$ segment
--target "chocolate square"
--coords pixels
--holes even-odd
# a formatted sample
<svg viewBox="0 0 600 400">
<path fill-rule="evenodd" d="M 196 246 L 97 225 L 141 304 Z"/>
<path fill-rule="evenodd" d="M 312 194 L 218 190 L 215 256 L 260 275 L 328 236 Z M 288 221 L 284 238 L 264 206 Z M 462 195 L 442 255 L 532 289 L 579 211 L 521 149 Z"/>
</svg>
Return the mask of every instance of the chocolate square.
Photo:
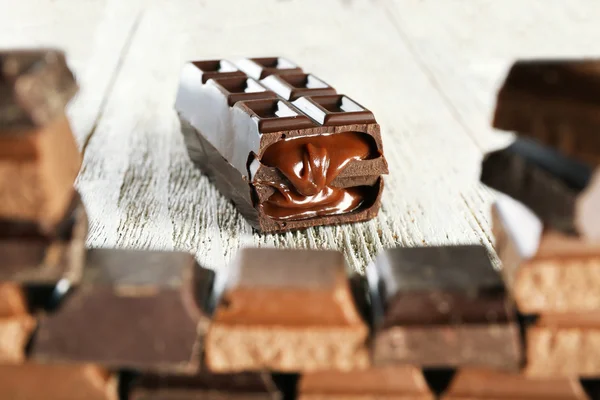
<svg viewBox="0 0 600 400">
<path fill-rule="evenodd" d="M 236 62 L 236 64 L 240 70 L 244 71 L 249 77 L 259 80 L 271 75 L 281 75 L 302 73 L 302 69 L 294 63 L 287 59 L 280 57 L 268 57 L 264 58 L 257 58 L 243 59 Z"/>
<path fill-rule="evenodd" d="M 331 95 L 327 96 L 307 96 L 301 97 L 293 102 L 295 106 L 314 120 L 323 125 L 339 125 L 369 123 L 376 123 L 375 118 L 371 112 L 353 100 L 344 95 Z"/>
<path fill-rule="evenodd" d="M 285 100 L 292 101 L 302 96 L 332 95 L 336 95 L 336 90 L 322 80 L 311 74 L 298 73 L 298 74 L 275 75 L 271 75 L 261 80 L 261 84 L 268 88 Z"/>
<path fill-rule="evenodd" d="M 227 60 L 207 60 L 205 61 L 199 61 L 190 63 L 198 70 L 201 83 L 206 83 L 209 79 L 239 77 L 245 77 L 245 74 L 241 71 L 231 62 Z"/>
</svg>

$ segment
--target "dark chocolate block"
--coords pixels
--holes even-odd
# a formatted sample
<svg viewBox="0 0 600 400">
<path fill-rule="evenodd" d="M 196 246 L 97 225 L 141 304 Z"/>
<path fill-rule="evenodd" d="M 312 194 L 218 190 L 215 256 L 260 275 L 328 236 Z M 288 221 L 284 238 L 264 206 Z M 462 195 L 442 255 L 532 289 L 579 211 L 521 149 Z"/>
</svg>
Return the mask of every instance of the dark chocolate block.
<svg viewBox="0 0 600 400">
<path fill-rule="evenodd" d="M 175 107 L 178 112 L 190 158 L 213 180 L 221 192 L 235 203 L 238 209 L 254 228 L 263 232 L 276 232 L 336 223 L 363 221 L 374 217 L 378 211 L 382 184 L 381 175 L 388 173 L 387 164 L 383 156 L 380 129 L 372 113 L 344 95 L 336 95 L 335 90 L 312 75 L 296 71 L 282 75 L 277 68 L 259 83 L 251 78 L 215 78 L 202 83 L 203 72 L 193 63 L 188 63 L 183 69 Z M 285 98 L 296 99 L 293 103 L 286 102 Z"/>
<path fill-rule="evenodd" d="M 128 400 L 182 400 L 205 399 L 250 399 L 281 400 L 281 395 L 277 390 L 269 375 L 265 373 L 213 374 L 208 373 L 203 373 L 196 375 L 172 375 L 144 374 L 133 382 L 129 392 Z"/>
<path fill-rule="evenodd" d="M 39 50 L 16 50 L 0 51 L 0 134 L 22 130 L 28 130 L 48 124 L 64 114 L 65 106 L 77 91 L 78 87 L 72 73 L 67 66 L 64 53 L 58 50 L 48 49 Z"/>
<path fill-rule="evenodd" d="M 237 61 L 236 64 L 240 70 L 241 70 L 250 77 L 257 80 L 264 78 L 271 75 L 282 75 L 302 73 L 302 69 L 294 63 L 282 57 L 267 57 L 263 58 L 258 58 L 242 59 Z"/>
<path fill-rule="evenodd" d="M 368 266 L 367 275 L 371 289 L 375 332 L 373 355 L 376 365 L 395 363 L 407 363 L 430 367 L 477 365 L 508 369 L 518 368 L 521 360 L 521 352 L 518 328 L 514 320 L 514 312 L 500 276 L 490 263 L 485 248 L 480 246 L 447 246 L 449 247 L 397 248 L 388 250 L 378 257 L 375 263 Z"/>
<path fill-rule="evenodd" d="M 368 327 L 358 311 L 351 289 L 343 255 L 335 251 L 283 250 L 272 249 L 243 249 L 226 273 L 215 284 L 215 292 L 219 298 L 206 339 L 206 362 L 209 369 L 214 372 L 258 371 L 268 369 L 284 372 L 361 369 L 368 365 L 367 347 Z"/>
<path fill-rule="evenodd" d="M 208 324 L 208 318 L 205 312 L 213 277 L 212 271 L 200 268 L 188 253 L 94 249 L 89 251 L 85 270 L 80 285 L 71 292 L 55 312 L 41 318 L 38 332 L 32 347 L 32 357 L 38 361 L 53 361 L 90 362 L 117 368 L 139 368 L 144 370 L 195 371 L 199 367 L 203 336 Z"/>
</svg>

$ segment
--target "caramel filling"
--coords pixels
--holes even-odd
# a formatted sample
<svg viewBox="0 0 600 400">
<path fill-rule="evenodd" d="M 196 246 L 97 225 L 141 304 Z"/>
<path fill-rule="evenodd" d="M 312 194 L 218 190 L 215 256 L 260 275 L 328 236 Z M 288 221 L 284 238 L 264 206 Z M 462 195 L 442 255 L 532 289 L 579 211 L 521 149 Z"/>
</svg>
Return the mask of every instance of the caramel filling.
<svg viewBox="0 0 600 400">
<path fill-rule="evenodd" d="M 348 213 L 357 209 L 363 204 L 366 193 L 366 187 L 340 188 L 330 187 L 331 183 L 351 161 L 368 159 L 377 153 L 370 137 L 363 133 L 355 132 L 346 132 L 337 134 L 293 138 L 279 141 L 268 147 L 261 160 L 262 164 L 276 168 L 286 177 L 290 184 L 271 182 L 260 182 L 260 184 L 269 185 L 277 190 L 262 206 L 264 212 L 273 219 L 284 220 L 297 220 Z"/>
</svg>

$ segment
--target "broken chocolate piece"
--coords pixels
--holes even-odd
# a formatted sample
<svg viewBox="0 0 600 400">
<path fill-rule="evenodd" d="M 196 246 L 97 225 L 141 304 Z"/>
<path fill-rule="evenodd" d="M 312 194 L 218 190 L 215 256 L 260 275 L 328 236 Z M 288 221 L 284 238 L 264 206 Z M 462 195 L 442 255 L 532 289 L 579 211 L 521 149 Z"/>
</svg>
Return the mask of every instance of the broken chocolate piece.
<svg viewBox="0 0 600 400">
<path fill-rule="evenodd" d="M 368 399 L 394 398 L 412 400 L 433 400 L 434 397 L 429 389 L 420 369 L 414 366 L 402 365 L 401 366 L 379 367 L 372 367 L 368 369 L 343 372 L 339 371 L 321 371 L 304 374 L 300 379 L 298 399 L 302 400 L 323 399 L 349 399 L 353 398 Z"/>
<path fill-rule="evenodd" d="M 395 363 L 407 363 L 429 367 L 439 367 L 472 365 L 487 366 L 504 369 L 514 369 L 519 366 L 521 358 L 520 341 L 513 308 L 507 295 L 501 277 L 491 264 L 484 246 L 448 246 L 444 247 L 410 248 L 397 248 L 388 250 L 378 257 L 375 263 L 368 266 L 367 275 L 372 293 L 372 299 L 375 331 L 374 350 L 374 361 L 376 365 Z"/>
<path fill-rule="evenodd" d="M 215 374 L 203 372 L 197 375 L 172 375 L 144 374 L 133 382 L 128 399 L 133 400 L 190 400 L 202 398 L 235 399 L 260 399 L 281 400 L 281 395 L 277 390 L 269 375 L 265 373 Z"/>
<path fill-rule="evenodd" d="M 242 249 L 228 271 L 215 284 L 216 293 L 221 293 L 206 339 L 206 362 L 209 369 L 215 372 L 257 371 L 267 369 L 284 372 L 361 369 L 368 365 L 367 346 L 368 328 L 357 309 L 350 287 L 343 255 L 335 251 L 281 250 L 271 249 Z"/>
<path fill-rule="evenodd" d="M 70 293 L 55 312 L 41 318 L 39 329 L 32 348 L 33 359 L 40 361 L 56 361 L 89 362 L 119 368 L 139 368 L 144 370 L 193 371 L 198 370 L 203 334 L 207 328 L 208 320 L 204 310 L 207 305 L 213 273 L 198 266 L 192 255 L 188 253 L 94 249 L 89 251 L 85 270 L 79 286 Z"/>
<path fill-rule="evenodd" d="M 532 399 L 545 400 L 550 399 L 573 400 L 584 400 L 588 398 L 578 379 L 573 377 L 565 378 L 542 379 L 533 377 L 529 377 L 519 373 L 509 373 L 487 369 L 480 369 L 466 368 L 458 371 L 453 379 L 449 388 L 442 397 L 442 400 L 466 400 L 479 399 L 483 400 L 514 399 Z"/>
<path fill-rule="evenodd" d="M 518 61 L 512 66 L 504 83 L 498 94 L 493 126 L 498 129 L 516 132 L 520 135 L 531 137 L 567 155 L 595 165 L 600 163 L 600 140 L 597 134 L 600 124 L 598 116 L 600 88 L 600 60 L 529 60 Z"/>
<path fill-rule="evenodd" d="M 175 107 L 179 115 L 190 158 L 212 179 L 223 194 L 233 200 L 239 210 L 254 228 L 263 232 L 276 232 L 305 228 L 311 226 L 367 220 L 375 216 L 378 210 L 382 184 L 381 175 L 388 173 L 387 164 L 383 156 L 380 129 L 372 113 L 344 95 L 336 95 L 335 90 L 312 75 L 299 72 L 271 75 L 259 82 L 249 78 L 215 78 L 201 84 L 203 73 L 194 63 L 188 63 L 183 69 Z M 292 104 L 283 98 L 296 99 Z"/>
<path fill-rule="evenodd" d="M 100 368 L 90 365 L 43 365 L 29 363 L 20 365 L 0 365 L 0 399 L 37 400 L 41 399 L 48 400 L 118 400 L 117 390 L 118 382 L 116 376 Z"/>
</svg>

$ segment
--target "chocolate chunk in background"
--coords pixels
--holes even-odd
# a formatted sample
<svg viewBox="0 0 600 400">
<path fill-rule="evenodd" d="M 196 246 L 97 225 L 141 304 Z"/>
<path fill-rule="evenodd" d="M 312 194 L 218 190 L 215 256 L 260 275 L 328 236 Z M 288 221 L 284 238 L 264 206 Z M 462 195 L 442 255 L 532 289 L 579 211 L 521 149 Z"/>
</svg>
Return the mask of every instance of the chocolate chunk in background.
<svg viewBox="0 0 600 400">
<path fill-rule="evenodd" d="M 600 307 L 600 297 L 597 292 L 600 282 L 600 246 L 578 238 L 547 229 L 543 231 L 541 222 L 526 208 L 521 204 L 505 196 L 499 198 L 492 208 L 493 233 L 496 239 L 496 250 L 502 262 L 502 272 L 521 313 L 528 314 L 595 311 Z"/>
<path fill-rule="evenodd" d="M 342 253 L 334 251 L 259 249 L 242 249 L 227 271 L 216 278 L 215 291 L 219 299 L 205 342 L 206 364 L 212 372 L 259 371 L 263 369 L 284 372 L 303 372 L 319 370 L 345 370 L 366 368 L 368 364 L 367 346 L 368 328 L 357 309 L 351 290 Z"/>
<path fill-rule="evenodd" d="M 204 372 L 196 375 L 175 375 L 143 374 L 137 379 L 133 381 L 129 391 L 128 400 L 189 400 L 202 398 L 219 399 L 262 399 L 281 400 L 282 396 L 267 373 L 212 374 Z"/>
<path fill-rule="evenodd" d="M 250 77 L 257 80 L 265 78 L 271 75 L 285 75 L 303 73 L 302 69 L 297 65 L 288 59 L 280 57 L 265 57 L 263 58 L 255 58 L 243 59 L 236 61 L 237 67 Z"/>
<path fill-rule="evenodd" d="M 578 379 L 574 377 L 544 379 L 526 376 L 520 373 L 509 373 L 488 369 L 463 368 L 457 371 L 448 389 L 440 399 L 444 400 L 499 399 L 534 399 L 545 400 L 550 399 L 573 400 L 584 400 L 588 398 Z"/>
<path fill-rule="evenodd" d="M 0 224 L 0 280 L 30 285 L 37 284 L 54 285 L 63 279 L 76 283 L 81 277 L 86 254 L 85 243 L 88 231 L 88 220 L 84 205 L 77 193 L 73 191 L 68 212 L 55 226 L 54 232 L 50 235 L 43 234 L 39 224 L 2 221 Z"/>
<path fill-rule="evenodd" d="M 0 51 L 0 135 L 7 131 L 16 132 L 46 125 L 61 117 L 67 104 L 78 90 L 76 81 L 66 62 L 64 52 L 55 49 L 21 50 L 10 50 Z"/>
<path fill-rule="evenodd" d="M 459 246 L 408 248 L 395 248 L 384 251 L 366 270 L 371 292 L 375 331 L 373 360 L 376 365 L 385 365 L 395 363 L 407 363 L 427 367 L 443 367 L 476 365 L 504 369 L 517 369 L 521 361 L 521 345 L 513 306 L 506 292 L 501 276 L 494 270 L 484 247 L 471 245 Z"/>
<path fill-rule="evenodd" d="M 0 134 L 0 219 L 36 223 L 50 230 L 63 219 L 72 199 L 74 190 L 73 185 L 81 165 L 81 157 L 66 116 L 62 114 L 42 128 L 33 129 L 25 133 L 13 134 Z"/>
<path fill-rule="evenodd" d="M 589 166 L 574 160 L 567 158 L 552 150 L 525 139 L 519 139 L 507 148 L 488 154 L 482 163 L 481 182 L 521 202 L 535 212 L 545 223 L 553 228 L 572 235 L 577 232 L 575 224 L 578 199 L 581 193 L 588 185 L 592 176 L 592 170 Z"/>
<path fill-rule="evenodd" d="M 162 371 L 195 372 L 199 367 L 204 333 L 209 322 L 205 310 L 214 273 L 197 265 L 192 255 L 186 253 L 103 249 L 93 249 L 88 252 L 86 267 L 80 283 L 63 301 L 57 310 L 41 318 L 38 331 L 32 345 L 32 358 L 40 362 L 88 362 L 118 368 L 137 368 L 147 371 Z"/>
<path fill-rule="evenodd" d="M 302 375 L 299 383 L 298 398 L 302 400 L 315 399 L 337 399 L 360 398 L 368 399 L 387 398 L 392 398 L 428 400 L 434 398 L 420 369 L 414 366 L 406 365 L 383 367 L 372 367 L 368 369 L 343 372 L 339 371 L 325 371 L 313 372 Z"/>
<path fill-rule="evenodd" d="M 498 94 L 493 124 L 494 128 L 516 132 L 520 135 L 530 137 L 567 155 L 595 165 L 600 163 L 600 139 L 597 134 L 600 124 L 598 113 L 600 107 L 600 60 L 526 60 L 518 61 L 512 66 L 504 83 Z"/>
<path fill-rule="evenodd" d="M 118 381 L 117 376 L 93 365 L 79 365 L 75 364 L 65 365 L 44 365 L 31 363 L 16 365 L 10 365 L 0 364 L 0 398 L 4 399 L 27 400 L 82 400 L 118 400 L 117 391 Z"/>
</svg>

